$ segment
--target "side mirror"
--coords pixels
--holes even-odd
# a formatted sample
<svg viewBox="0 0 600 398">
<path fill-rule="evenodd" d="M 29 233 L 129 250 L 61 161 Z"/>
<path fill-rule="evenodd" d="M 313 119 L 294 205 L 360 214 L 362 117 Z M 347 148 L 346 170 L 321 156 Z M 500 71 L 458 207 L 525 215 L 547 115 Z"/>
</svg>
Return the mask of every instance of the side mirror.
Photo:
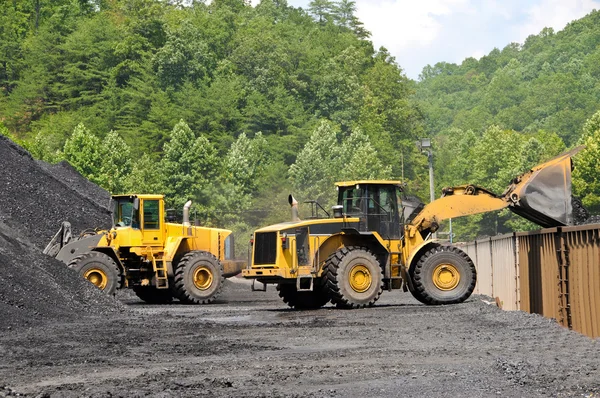
<svg viewBox="0 0 600 398">
<path fill-rule="evenodd" d="M 133 208 L 136 210 L 139 210 L 139 206 L 140 202 L 139 198 L 134 198 L 133 204 Z"/>
</svg>

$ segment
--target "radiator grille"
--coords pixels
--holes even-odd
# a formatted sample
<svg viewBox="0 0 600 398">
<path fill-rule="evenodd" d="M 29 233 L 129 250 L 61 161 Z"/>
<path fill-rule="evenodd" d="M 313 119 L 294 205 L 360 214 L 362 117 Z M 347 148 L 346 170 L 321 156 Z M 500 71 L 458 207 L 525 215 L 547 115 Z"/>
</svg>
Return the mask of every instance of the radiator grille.
<svg viewBox="0 0 600 398">
<path fill-rule="evenodd" d="M 253 263 L 256 265 L 274 264 L 276 260 L 276 255 L 277 245 L 276 247 L 277 233 L 275 232 L 268 232 L 264 233 L 256 233 L 255 237 L 254 248 L 254 259 Z"/>
</svg>

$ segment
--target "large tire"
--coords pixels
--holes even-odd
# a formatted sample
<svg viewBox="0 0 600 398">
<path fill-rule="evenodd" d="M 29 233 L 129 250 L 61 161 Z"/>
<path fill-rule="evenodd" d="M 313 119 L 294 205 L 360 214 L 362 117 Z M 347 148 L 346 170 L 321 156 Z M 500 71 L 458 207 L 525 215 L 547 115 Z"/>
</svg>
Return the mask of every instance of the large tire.
<svg viewBox="0 0 600 398">
<path fill-rule="evenodd" d="M 138 297 L 145 302 L 149 304 L 170 304 L 173 300 L 173 295 L 170 289 L 158 289 L 153 286 L 136 286 L 132 289 Z"/>
<path fill-rule="evenodd" d="M 298 292 L 296 284 L 278 284 L 277 288 L 280 298 L 290 307 L 299 310 L 308 310 L 320 308 L 327 304 L 330 300 L 328 292 L 325 288 L 325 281 L 323 278 L 313 279 L 313 291 L 302 291 Z"/>
<path fill-rule="evenodd" d="M 121 287 L 122 280 L 118 266 L 112 258 L 105 254 L 97 251 L 93 251 L 78 256 L 72 259 L 68 266 L 76 271 L 83 277 L 104 292 L 113 295 L 116 289 Z"/>
<path fill-rule="evenodd" d="M 466 253 L 456 247 L 440 245 L 432 248 L 424 253 L 417 262 L 411 274 L 414 288 L 418 297 L 413 294 L 422 303 L 435 305 L 461 303 L 471 296 L 476 284 L 476 270 L 472 261 Z"/>
<path fill-rule="evenodd" d="M 414 288 L 412 288 L 411 289 L 410 284 L 408 284 L 408 288 L 413 297 L 420 302 L 424 304 L 428 304 L 424 297 L 419 293 L 419 291 Z"/>
<path fill-rule="evenodd" d="M 182 303 L 193 304 L 207 304 L 213 302 L 221 292 L 224 279 L 222 266 L 218 259 L 210 253 L 202 251 L 191 251 L 183 256 L 177 263 L 175 272 L 173 293 Z"/>
<path fill-rule="evenodd" d="M 339 308 L 361 308 L 373 305 L 379 298 L 383 290 L 383 270 L 375 256 L 367 248 L 349 246 L 342 248 L 330 255 L 325 264 L 326 269 L 327 287 L 332 302 Z"/>
</svg>

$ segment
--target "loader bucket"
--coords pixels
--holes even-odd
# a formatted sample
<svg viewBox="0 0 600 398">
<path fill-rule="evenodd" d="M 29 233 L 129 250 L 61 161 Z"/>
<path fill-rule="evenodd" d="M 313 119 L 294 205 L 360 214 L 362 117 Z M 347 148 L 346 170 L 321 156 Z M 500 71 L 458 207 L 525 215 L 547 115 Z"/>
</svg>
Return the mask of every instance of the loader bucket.
<svg viewBox="0 0 600 398">
<path fill-rule="evenodd" d="M 509 204 L 509 208 L 515 213 L 545 228 L 570 225 L 574 224 L 571 184 L 572 157 L 584 147 L 578 147 L 545 163 L 539 165 L 533 168 L 528 172 L 514 179 L 512 183 L 502 195 Z"/>
</svg>

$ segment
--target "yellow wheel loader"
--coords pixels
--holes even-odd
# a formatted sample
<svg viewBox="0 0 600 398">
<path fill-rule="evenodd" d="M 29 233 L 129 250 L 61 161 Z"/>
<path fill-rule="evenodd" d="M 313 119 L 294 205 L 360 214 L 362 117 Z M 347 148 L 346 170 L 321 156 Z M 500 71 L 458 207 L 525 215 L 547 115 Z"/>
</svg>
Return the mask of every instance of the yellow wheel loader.
<svg viewBox="0 0 600 398">
<path fill-rule="evenodd" d="M 175 223 L 174 211 L 165 211 L 164 195 L 114 195 L 112 199 L 113 227 L 106 231 L 84 231 L 78 238 L 73 238 L 69 222 L 64 222 L 43 253 L 56 257 L 100 289 L 110 294 L 121 288 L 131 288 L 139 298 L 149 303 L 169 303 L 175 298 L 184 303 L 205 304 L 214 301 L 221 291 L 224 278 L 238 275 L 245 263 L 233 260 L 234 241 L 230 230 L 192 226 L 189 219 L 190 200 L 183 206 L 183 224 Z"/>
<path fill-rule="evenodd" d="M 242 274 L 245 278 L 253 280 L 252 290 L 264 290 L 268 284 L 276 284 L 281 298 L 290 306 L 297 309 L 319 308 L 330 301 L 340 308 L 358 308 L 371 306 L 377 301 L 384 290 L 401 289 L 408 291 L 419 301 L 426 304 L 448 304 L 464 302 L 472 293 L 476 284 L 476 268 L 469 256 L 457 247 L 431 239 L 440 222 L 446 219 L 509 208 L 519 215 L 544 227 L 573 224 L 573 199 L 571 193 L 571 158 L 580 147 L 545 163 L 514 179 L 502 195 L 498 196 L 480 187 L 469 185 L 443 189 L 442 197 L 426 205 L 405 195 L 400 181 L 353 181 L 336 183 L 339 199 L 331 217 L 302 220 L 298 218 L 298 202 L 290 195 L 289 200 L 292 210 L 292 221 L 269 226 L 255 231 L 251 243 L 251 257 Z M 314 214 L 327 212 L 316 203 L 311 201 Z"/>
</svg>

